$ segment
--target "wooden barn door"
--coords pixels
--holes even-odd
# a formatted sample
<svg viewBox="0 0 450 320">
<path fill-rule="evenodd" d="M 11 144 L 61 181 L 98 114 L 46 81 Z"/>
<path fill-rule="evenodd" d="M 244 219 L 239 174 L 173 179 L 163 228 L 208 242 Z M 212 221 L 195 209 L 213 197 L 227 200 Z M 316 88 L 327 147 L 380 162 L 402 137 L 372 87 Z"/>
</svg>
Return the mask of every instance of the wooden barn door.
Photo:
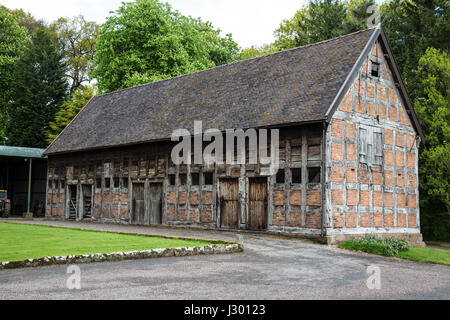
<svg viewBox="0 0 450 320">
<path fill-rule="evenodd" d="M 133 183 L 132 196 L 132 223 L 137 224 L 144 224 L 145 222 L 145 209 L 144 192 L 145 188 L 143 183 Z"/>
<path fill-rule="evenodd" d="M 150 219 L 149 223 L 152 224 L 161 224 L 162 222 L 162 212 L 161 208 L 162 206 L 162 193 L 163 187 L 161 183 L 150 183 L 149 193 L 150 195 Z"/>
<path fill-rule="evenodd" d="M 268 196 L 267 187 L 267 178 L 249 178 L 249 230 L 265 230 L 267 227 L 267 200 Z"/>
<path fill-rule="evenodd" d="M 234 229 L 238 229 L 239 213 L 239 188 L 238 179 L 220 179 L 220 226 L 223 228 Z"/>
</svg>

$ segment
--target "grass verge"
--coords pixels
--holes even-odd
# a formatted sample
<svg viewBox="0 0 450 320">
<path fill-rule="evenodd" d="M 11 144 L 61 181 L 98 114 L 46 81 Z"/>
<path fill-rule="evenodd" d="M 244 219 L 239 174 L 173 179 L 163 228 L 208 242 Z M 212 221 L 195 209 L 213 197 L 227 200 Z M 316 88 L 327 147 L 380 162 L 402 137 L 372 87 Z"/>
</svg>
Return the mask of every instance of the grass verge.
<svg viewBox="0 0 450 320">
<path fill-rule="evenodd" d="M 412 247 L 409 251 L 400 253 L 398 257 L 410 260 L 430 263 L 441 264 L 450 266 L 450 252 L 449 250 L 433 248 L 421 247 Z"/>
<path fill-rule="evenodd" d="M 450 248 L 450 244 L 449 242 L 433 241 L 425 241 L 427 245 L 433 245 L 443 247 Z"/>
<path fill-rule="evenodd" d="M 21 260 L 51 256 L 58 256 L 120 252 L 124 251 L 147 250 L 159 248 L 191 247 L 204 246 L 212 244 L 212 242 L 194 239 L 190 240 L 171 238 L 142 236 L 138 235 L 131 235 L 109 232 L 43 226 L 23 224 L 5 223 L 0 223 L 0 262 Z"/>
<path fill-rule="evenodd" d="M 378 239 L 372 236 L 366 236 L 360 239 L 353 239 L 341 243 L 337 246 L 340 248 L 356 251 L 360 251 L 379 255 L 395 257 L 416 261 L 446 265 L 450 265 L 450 251 L 442 249 L 422 247 L 410 247 L 406 241 L 402 240 L 386 238 L 384 239 Z"/>
</svg>

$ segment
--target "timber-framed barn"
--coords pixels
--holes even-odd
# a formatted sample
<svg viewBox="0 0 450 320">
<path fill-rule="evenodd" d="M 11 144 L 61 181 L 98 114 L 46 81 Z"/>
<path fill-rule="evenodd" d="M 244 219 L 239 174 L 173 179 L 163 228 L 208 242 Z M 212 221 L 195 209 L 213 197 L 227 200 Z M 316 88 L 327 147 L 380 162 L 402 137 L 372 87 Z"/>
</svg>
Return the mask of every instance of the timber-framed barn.
<svg viewBox="0 0 450 320">
<path fill-rule="evenodd" d="M 46 150 L 48 161 L 46 217 L 50 219 L 70 219 L 150 225 L 185 225 L 230 229 L 252 230 L 327 238 L 331 243 L 367 233 L 406 238 L 412 243 L 421 244 L 419 216 L 418 169 L 418 148 L 423 135 L 382 27 L 373 28 L 307 46 L 284 51 L 94 97 L 89 102 Z M 210 165 L 187 164 L 175 165 L 171 159 L 171 151 L 175 143 L 169 138 L 175 129 L 183 128 L 192 131 L 195 120 L 201 120 L 205 129 L 248 129 L 279 128 L 279 171 L 272 175 L 265 175 L 260 164 L 246 164 L 218 163 Z"/>
</svg>

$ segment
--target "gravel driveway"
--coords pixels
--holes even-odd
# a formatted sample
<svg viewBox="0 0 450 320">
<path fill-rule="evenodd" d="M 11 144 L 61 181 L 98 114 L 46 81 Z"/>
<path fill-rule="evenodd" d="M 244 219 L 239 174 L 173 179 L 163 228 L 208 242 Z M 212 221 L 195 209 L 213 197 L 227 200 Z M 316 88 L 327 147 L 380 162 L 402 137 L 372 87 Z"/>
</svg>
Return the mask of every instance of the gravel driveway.
<svg viewBox="0 0 450 320">
<path fill-rule="evenodd" d="M 450 299 L 450 266 L 427 264 L 346 251 L 300 240 L 287 240 L 274 237 L 249 234 L 244 234 L 245 252 L 225 255 L 165 258 L 80 265 L 81 271 L 81 290 L 70 290 L 66 288 L 66 281 L 70 275 L 66 274 L 67 266 L 54 266 L 0 271 L 0 299 L 446 299 Z M 20 223 L 28 223 L 65 226 L 118 231 L 187 236 L 208 239 L 234 239 L 235 234 L 231 232 L 203 231 L 175 229 L 64 222 L 33 221 Z M 368 277 L 367 266 L 378 266 L 381 273 L 381 289 L 368 289 L 366 282 Z"/>
</svg>

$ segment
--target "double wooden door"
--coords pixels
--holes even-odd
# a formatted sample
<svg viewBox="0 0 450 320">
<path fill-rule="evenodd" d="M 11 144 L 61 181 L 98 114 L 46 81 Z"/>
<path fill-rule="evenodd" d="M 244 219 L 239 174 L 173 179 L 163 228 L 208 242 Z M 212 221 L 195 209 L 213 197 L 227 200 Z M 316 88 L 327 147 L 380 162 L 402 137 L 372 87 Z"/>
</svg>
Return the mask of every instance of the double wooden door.
<svg viewBox="0 0 450 320">
<path fill-rule="evenodd" d="M 253 230 L 263 230 L 267 229 L 267 219 L 268 215 L 267 202 L 268 197 L 267 184 L 267 178 L 249 178 L 249 185 L 248 204 L 249 214 L 248 229 Z M 238 178 L 229 178 L 227 179 L 221 179 L 219 188 L 220 196 L 220 225 L 222 228 L 233 229 L 238 229 L 240 212 L 239 189 Z"/>
<path fill-rule="evenodd" d="M 144 183 L 133 183 L 132 196 L 132 223 L 137 224 L 162 224 L 162 183 L 150 183 L 148 193 L 148 205 L 146 206 L 147 197 L 145 195 L 145 187 Z"/>
</svg>

